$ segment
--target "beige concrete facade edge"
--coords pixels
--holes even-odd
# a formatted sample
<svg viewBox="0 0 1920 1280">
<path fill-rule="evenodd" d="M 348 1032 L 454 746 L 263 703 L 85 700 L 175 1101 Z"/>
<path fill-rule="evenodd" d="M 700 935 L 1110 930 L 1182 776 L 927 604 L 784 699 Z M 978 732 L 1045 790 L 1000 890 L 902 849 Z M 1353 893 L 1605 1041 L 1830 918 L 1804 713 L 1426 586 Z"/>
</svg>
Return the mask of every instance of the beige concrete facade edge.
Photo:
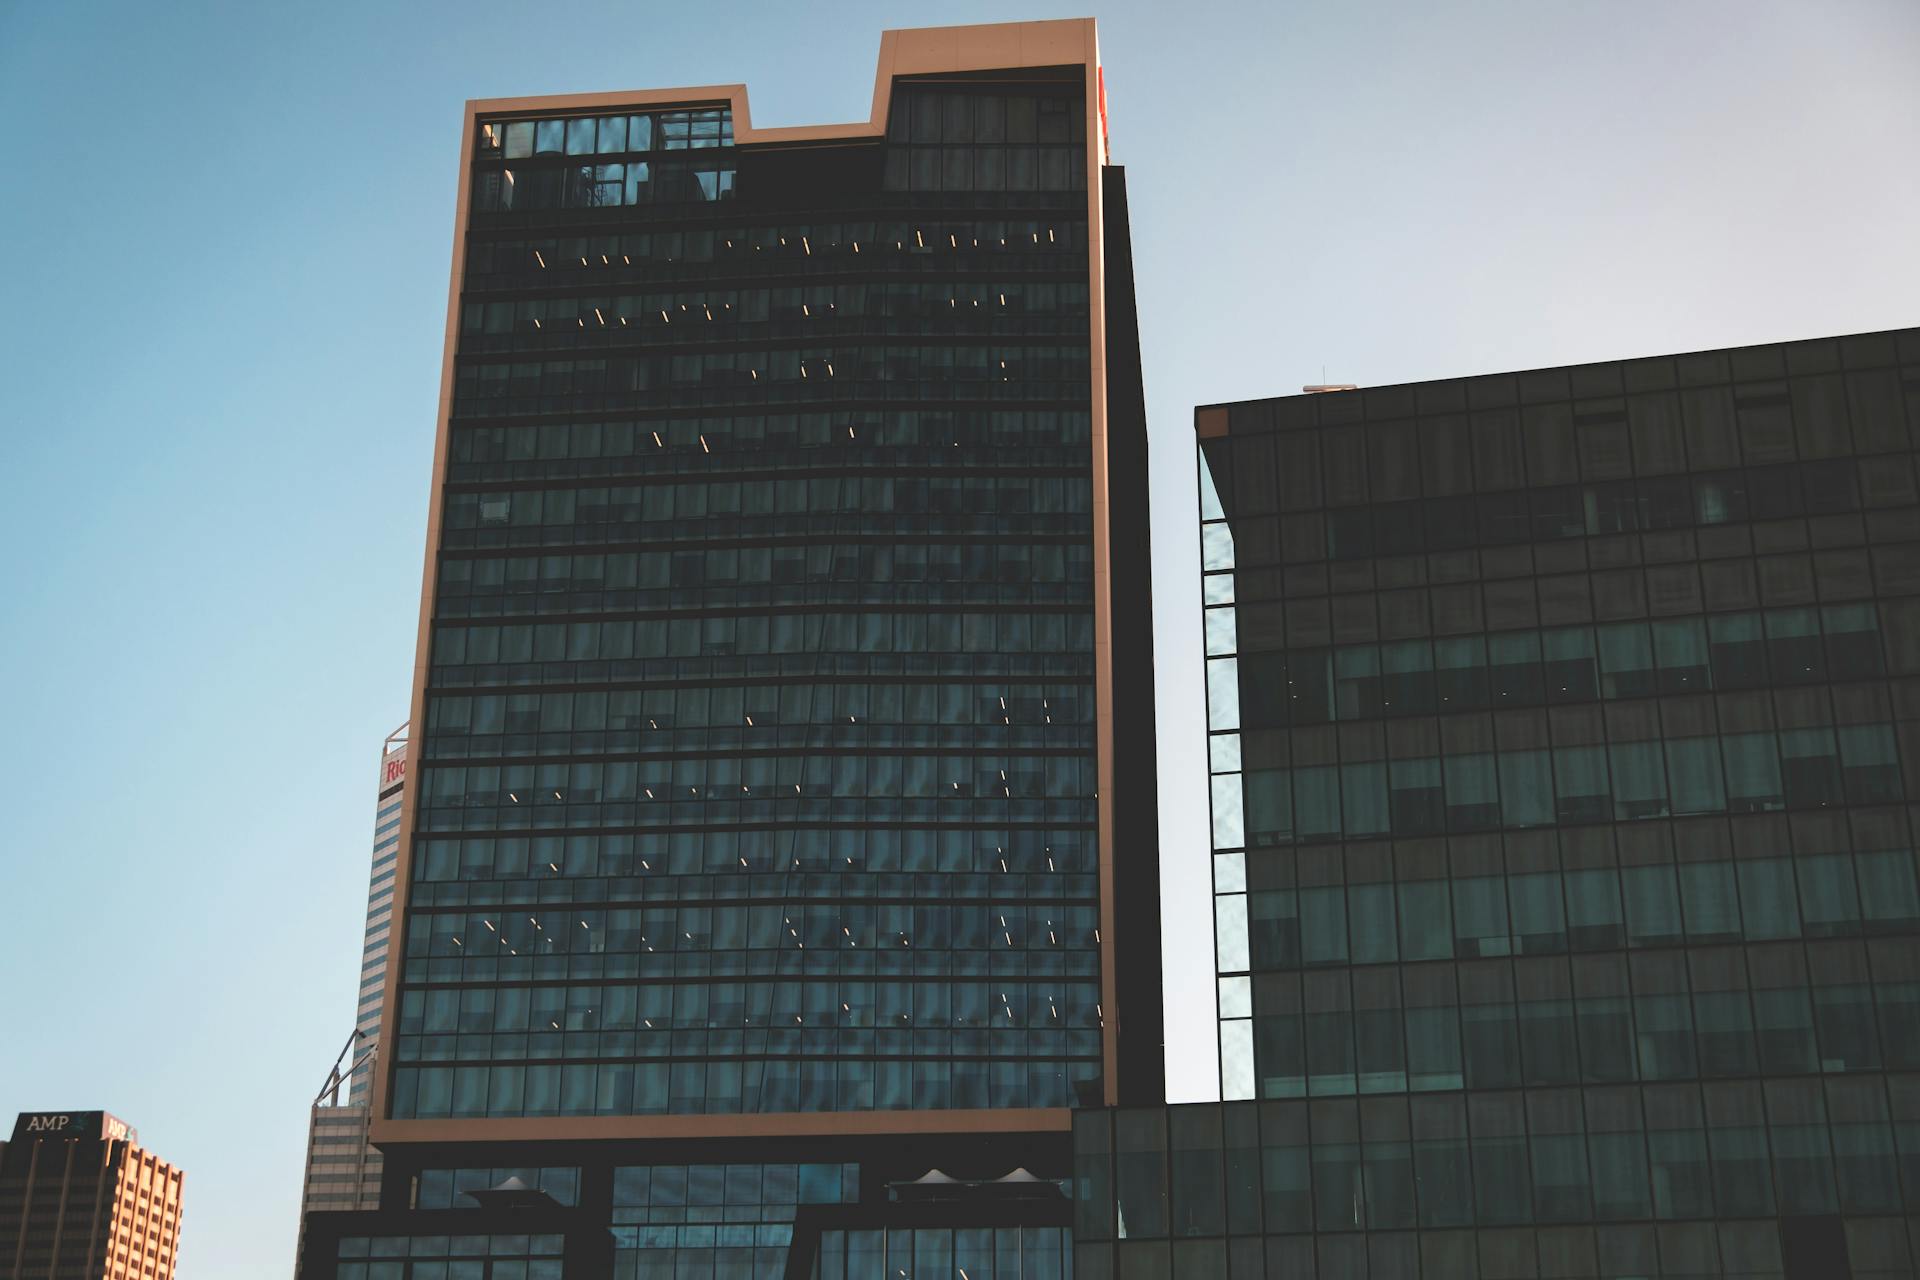
<svg viewBox="0 0 1920 1280">
<path fill-rule="evenodd" d="M 425 704 L 431 648 L 431 628 L 437 584 L 437 552 L 441 542 L 442 502 L 449 443 L 450 417 L 471 188 L 469 176 L 476 131 L 476 114 L 470 102 L 464 117 L 458 163 L 454 229 L 428 508 L 421 593 L 408 722 L 426 729 Z M 375 1059 L 369 1140 L 379 1146 L 383 1118 L 388 1113 L 390 1080 L 396 1055 L 384 1050 L 395 1042 L 408 915 L 411 861 L 421 767 L 425 750 L 409 753 L 409 768 L 416 771 L 403 790 L 395 865 L 394 898 L 389 927 L 389 959 L 384 982 L 378 1044 L 382 1050 Z"/>
<path fill-rule="evenodd" d="M 736 1138 L 916 1135 L 1019 1132 L 1069 1132 L 1073 1113 L 1067 1107 L 988 1110 L 923 1110 L 705 1115 L 586 1116 L 408 1120 L 387 1120 L 383 1137 L 390 1143 L 441 1143 L 527 1141 L 671 1140 L 694 1138 Z"/>
<path fill-rule="evenodd" d="M 1106 164 L 1100 115 L 1102 86 L 1095 25 L 1089 20 L 1081 31 L 1083 45 L 1078 59 L 1089 69 L 1083 83 L 1088 198 L 1090 431 L 1091 436 L 1096 729 L 1097 844 L 1100 888 L 1101 1018 L 1103 1104 L 1116 1107 L 1119 1099 L 1119 1033 L 1122 1014 L 1117 988 L 1116 822 L 1114 808 L 1115 769 L 1112 581 L 1113 577 L 1107 379 L 1103 168 Z"/>
</svg>

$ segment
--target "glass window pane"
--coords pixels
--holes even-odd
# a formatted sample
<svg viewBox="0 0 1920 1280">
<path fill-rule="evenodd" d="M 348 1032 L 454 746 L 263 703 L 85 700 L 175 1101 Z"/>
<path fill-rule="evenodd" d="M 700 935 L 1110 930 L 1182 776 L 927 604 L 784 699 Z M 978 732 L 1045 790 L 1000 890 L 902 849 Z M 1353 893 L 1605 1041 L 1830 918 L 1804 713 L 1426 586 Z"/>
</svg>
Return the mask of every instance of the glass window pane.
<svg viewBox="0 0 1920 1280">
<path fill-rule="evenodd" d="M 1739 901 L 1733 864 L 1724 862 L 1681 864 L 1678 871 L 1687 935 L 1694 942 L 1738 941 L 1741 936 Z"/>
<path fill-rule="evenodd" d="M 1519 1115 L 1505 1116 L 1505 1111 L 1518 1109 L 1518 1098 L 1476 1097 L 1469 1100 L 1473 1133 L 1471 1143 L 1477 1221 L 1484 1225 L 1520 1224 L 1532 1219 L 1531 1191 L 1524 1124 Z"/>
<path fill-rule="evenodd" d="M 1338 768 L 1330 766 L 1317 766 L 1292 770 L 1295 829 L 1301 839 L 1338 834 L 1340 830 L 1341 814 L 1339 798 Z"/>
<path fill-rule="evenodd" d="M 1243 821 L 1242 774 L 1214 775 L 1211 780 L 1212 800 L 1212 838 L 1214 849 L 1235 849 L 1245 845 Z"/>
<path fill-rule="evenodd" d="M 1710 664 L 1705 624 L 1701 618 L 1654 621 L 1652 631 L 1661 691 L 1674 694 L 1698 692 L 1710 687 Z"/>
<path fill-rule="evenodd" d="M 1230 730 L 1240 728 L 1238 673 L 1238 660 L 1234 658 L 1221 658 L 1208 661 L 1208 728 L 1215 730 Z"/>
<path fill-rule="evenodd" d="M 1756 942 L 1770 938 L 1797 938 L 1801 932 L 1799 920 L 1799 896 L 1793 887 L 1793 860 L 1789 858 L 1762 858 L 1756 861 L 1734 864 L 1740 880 L 1740 911 L 1745 923 L 1745 935 Z"/>
<path fill-rule="evenodd" d="M 1810 609 L 1768 611 L 1764 616 L 1769 661 L 1774 680 L 1784 682 L 1814 682 L 1825 678 L 1823 653 L 1816 613 Z"/>
<path fill-rule="evenodd" d="M 1456 954 L 1463 956 L 1497 956 L 1511 954 L 1508 926 L 1504 878 L 1498 876 L 1459 877 L 1452 881 L 1454 912 Z"/>
<path fill-rule="evenodd" d="M 1885 669 L 1875 606 L 1871 604 L 1827 605 L 1821 611 L 1829 669 L 1853 678 L 1881 675 Z"/>
<path fill-rule="evenodd" d="M 1565 873 L 1570 943 L 1576 950 L 1615 949 L 1624 944 L 1625 933 L 1617 871 L 1608 868 L 1570 871 Z"/>
<path fill-rule="evenodd" d="M 1448 1099 L 1450 1115 L 1435 1110 L 1431 1126 L 1423 1126 L 1421 1113 L 1416 1110 L 1413 1149 L 1416 1174 L 1420 1226 L 1432 1228 L 1471 1225 L 1473 1218 L 1473 1173 L 1465 1122 L 1460 1099 Z"/>
<path fill-rule="evenodd" d="M 1568 942 L 1560 875 L 1553 873 L 1534 873 L 1508 876 L 1508 889 L 1512 912 L 1512 929 L 1521 951 L 1528 954 L 1560 953 L 1567 949 Z"/>
<path fill-rule="evenodd" d="M 1374 718 L 1382 714 L 1381 687 L 1378 650 L 1372 646 L 1337 649 L 1334 654 L 1334 669 L 1336 716 L 1340 719 Z"/>
<path fill-rule="evenodd" d="M 1206 650 L 1209 656 L 1231 655 L 1237 651 L 1236 610 L 1229 606 L 1205 610 Z"/>
<path fill-rule="evenodd" d="M 1562 824 L 1571 824 L 1609 821 L 1612 813 L 1612 796 L 1609 782 L 1605 747 L 1592 746 L 1559 748 L 1553 751 L 1556 815 Z"/>
<path fill-rule="evenodd" d="M 1731 734 L 1722 739 L 1729 806 L 1732 812 L 1756 812 L 1781 809 L 1785 804 L 1785 790 L 1780 768 L 1776 739 L 1772 733 Z"/>
<path fill-rule="evenodd" d="M 1341 768 L 1341 790 L 1344 834 L 1349 838 L 1388 833 L 1389 819 L 1386 767 L 1385 763 L 1348 764 Z"/>
<path fill-rule="evenodd" d="M 1223 1208 L 1225 1189 L 1223 1177 L 1221 1115 L 1219 1109 L 1202 1107 L 1169 1109 L 1172 1230 L 1175 1236 L 1213 1236 L 1223 1234 L 1225 1227 Z M 927 1274 L 947 1274 L 943 1271 L 931 1271 Z"/>
<path fill-rule="evenodd" d="M 1724 812 L 1727 806 L 1718 740 L 1710 737 L 1670 740 L 1666 745 L 1672 811 L 1677 814 L 1712 813 Z"/>
<path fill-rule="evenodd" d="M 1521 827 L 1552 824 L 1555 819 L 1554 783 L 1549 754 L 1545 751 L 1499 753 L 1500 788 L 1504 826 Z"/>
<path fill-rule="evenodd" d="M 1663 816 L 1668 812 L 1667 789 L 1660 742 L 1614 744 L 1609 750 L 1615 820 L 1624 820 Z"/>
<path fill-rule="evenodd" d="M 1203 521 L 1224 520 L 1225 514 L 1213 472 L 1214 466 L 1209 449 L 1203 443 L 1199 452 L 1198 474 L 1200 489 L 1200 516 Z"/>
<path fill-rule="evenodd" d="M 1397 936 L 1393 900 L 1393 886 L 1388 884 L 1349 885 L 1347 895 L 1352 957 L 1357 964 L 1390 962 L 1398 957 Z"/>
<path fill-rule="evenodd" d="M 1853 804 L 1869 804 L 1890 802 L 1899 799 L 1903 790 L 1892 726 L 1883 724 L 1841 727 L 1837 732 L 1846 796 Z"/>
<path fill-rule="evenodd" d="M 1119 1220 L 1118 1235 L 1123 1239 L 1165 1238 L 1168 1234 L 1169 1218 L 1166 1160 L 1167 1148 L 1165 1112 L 1157 1110 L 1115 1112 L 1115 1163 Z"/>
<path fill-rule="evenodd" d="M 1251 1020 L 1242 1018 L 1222 1020 L 1220 1026 L 1221 1082 L 1223 1101 L 1250 1100 L 1256 1096 L 1256 1075 Z"/>
<path fill-rule="evenodd" d="M 1384 711 L 1390 715 L 1427 715 L 1436 709 L 1432 647 L 1425 639 L 1385 645 L 1381 648 Z"/>
<path fill-rule="evenodd" d="M 1920 925 L 1920 884 L 1916 883 L 1914 856 L 1909 849 L 1860 854 L 1856 856 L 1860 894 L 1869 930 L 1890 932 L 1908 930 Z"/>
<path fill-rule="evenodd" d="M 1573 627 L 1545 631 L 1541 633 L 1547 697 L 1550 702 L 1571 702 L 1590 701 L 1599 697 L 1599 677 L 1593 632 L 1589 627 Z"/>
<path fill-rule="evenodd" d="M 1589 1154 L 1593 1175 L 1595 1214 L 1602 1221 L 1643 1218 L 1649 1216 L 1651 1195 L 1648 1183 L 1647 1162 L 1642 1134 L 1634 1133 L 1596 1133 L 1589 1136 Z"/>
<path fill-rule="evenodd" d="M 1481 636 L 1434 641 L 1435 687 L 1440 711 L 1470 710 L 1488 706 L 1487 663 L 1485 641 Z"/>
<path fill-rule="evenodd" d="M 1538 705 L 1543 700 L 1544 686 L 1539 633 L 1528 631 L 1488 636 L 1489 678 L 1492 705 L 1497 708 Z"/>
<path fill-rule="evenodd" d="M 1797 858 L 1796 866 L 1804 928 L 1808 937 L 1829 937 L 1854 935 L 1859 931 L 1860 908 L 1854 877 L 1853 858 L 1845 853 Z"/>
<path fill-rule="evenodd" d="M 1684 937 L 1675 870 L 1670 864 L 1625 868 L 1620 872 L 1631 944 L 1637 946 L 1679 944 Z"/>
<path fill-rule="evenodd" d="M 1709 646 L 1713 687 L 1722 689 L 1750 687 L 1766 683 L 1767 678 L 1764 641 L 1762 637 L 1759 614 L 1737 614 L 1710 617 L 1708 621 L 1710 639 Z"/>
<path fill-rule="evenodd" d="M 1303 888 L 1299 893 L 1300 959 L 1306 965 L 1343 964 L 1347 958 L 1347 938 L 1344 891 L 1338 887 Z"/>
<path fill-rule="evenodd" d="M 1248 909 L 1247 894 L 1230 894 L 1216 897 L 1216 943 L 1218 968 L 1221 973 L 1247 972 L 1249 968 Z"/>
<path fill-rule="evenodd" d="M 1248 845 L 1265 847 L 1293 840 L 1294 830 L 1290 774 L 1283 770 L 1260 770 L 1243 775 L 1245 791 L 1245 837 Z"/>
<path fill-rule="evenodd" d="M 1605 698 L 1628 698 L 1648 696 L 1656 692 L 1653 655 L 1648 629 L 1644 623 L 1606 625 L 1597 629 L 1597 635 Z"/>
<path fill-rule="evenodd" d="M 1744 472 L 1733 472 L 1725 474 L 1695 477 L 1695 513 L 1698 524 L 1709 525 L 1744 522 L 1747 517 Z"/>
<path fill-rule="evenodd" d="M 1446 828 L 1446 808 L 1440 760 L 1432 758 L 1393 761 L 1390 766 L 1390 798 L 1392 829 L 1397 835 L 1408 836 L 1445 833 Z"/>
<path fill-rule="evenodd" d="M 1489 753 L 1451 756 L 1444 759 L 1445 788 L 1449 830 L 1459 832 L 1494 829 L 1501 823 L 1494 755 Z"/>
<path fill-rule="evenodd" d="M 1447 881 L 1442 881 L 1402 882 L 1398 887 L 1401 955 L 1406 960 L 1450 958 L 1453 954 L 1453 938 Z"/>
<path fill-rule="evenodd" d="M 1230 526 L 1225 522 L 1205 524 L 1202 528 L 1203 569 L 1209 571 L 1230 569 L 1234 567 L 1234 545 Z"/>
<path fill-rule="evenodd" d="M 1785 730 L 1778 735 L 1781 771 L 1788 807 L 1812 808 L 1836 805 L 1845 802 L 1842 775 L 1833 730 L 1824 728 Z"/>
</svg>

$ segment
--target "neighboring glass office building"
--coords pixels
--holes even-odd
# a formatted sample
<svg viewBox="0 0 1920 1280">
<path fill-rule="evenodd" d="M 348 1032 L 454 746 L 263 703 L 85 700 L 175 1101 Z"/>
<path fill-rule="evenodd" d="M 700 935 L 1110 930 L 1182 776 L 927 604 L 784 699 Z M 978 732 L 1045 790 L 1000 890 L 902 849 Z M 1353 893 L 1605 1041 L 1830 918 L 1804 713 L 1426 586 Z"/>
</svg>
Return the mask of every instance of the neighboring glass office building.
<svg viewBox="0 0 1920 1280">
<path fill-rule="evenodd" d="M 1108 165 L 1094 23 L 1071 21 L 886 33 L 870 123 L 754 129 L 740 86 L 469 103 L 412 733 L 395 938 L 375 1098 L 374 1136 L 388 1158 L 380 1212 L 310 1221 L 308 1261 L 350 1277 L 453 1274 L 483 1255 L 541 1274 L 659 1274 L 782 1275 L 795 1233 L 839 1280 L 912 1258 L 1033 1257 L 1029 1277 L 1065 1271 L 1070 1108 L 1162 1097 L 1145 435 L 1122 172 Z M 526 1236 L 476 1228 L 474 1193 L 540 1219 Z M 380 1255 L 435 1224 L 469 1253 Z M 906 1187 L 934 1167 L 956 1180 Z"/>
<path fill-rule="evenodd" d="M 1920 421 L 1920 330 L 1204 407 L 1198 417 L 1222 1088 L 1227 1104 L 1080 1116 L 1079 1276 L 1386 1276 L 1904 1276 L 1913 1274 L 1920 1195 L 1920 905 L 1909 802 L 1920 790 L 1920 517 L 1913 452 Z"/>
</svg>

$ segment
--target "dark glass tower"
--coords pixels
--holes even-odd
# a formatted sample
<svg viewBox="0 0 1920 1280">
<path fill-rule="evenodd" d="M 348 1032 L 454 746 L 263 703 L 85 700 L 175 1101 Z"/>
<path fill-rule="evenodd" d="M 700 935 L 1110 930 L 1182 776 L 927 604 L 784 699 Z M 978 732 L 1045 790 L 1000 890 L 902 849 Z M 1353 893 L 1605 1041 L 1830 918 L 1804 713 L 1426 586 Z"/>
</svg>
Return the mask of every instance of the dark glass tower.
<svg viewBox="0 0 1920 1280">
<path fill-rule="evenodd" d="M 1161 1094 L 1145 441 L 1121 172 L 1106 163 L 1099 65 L 1091 21 L 887 33 L 870 123 L 755 130 L 740 87 L 470 103 L 414 708 L 415 743 L 374 1136 L 387 1155 L 387 1208 L 476 1212 L 467 1194 L 518 1173 L 551 1221 L 552 1265 L 590 1266 L 611 1223 L 615 1275 L 652 1275 L 675 1256 L 732 1275 L 779 1274 L 792 1222 L 830 1258 L 926 1248 L 988 1276 L 965 1212 L 924 1241 L 863 1236 L 899 1200 L 888 1186 L 936 1167 L 972 1183 L 1027 1166 L 1045 1180 L 1067 1175 L 1069 1108 Z M 994 1192 L 1016 1252 L 1063 1265 L 1065 1200 Z"/>
<path fill-rule="evenodd" d="M 1222 1086 L 1227 1103 L 1080 1117 L 1081 1280 L 1183 1276 L 1911 1276 L 1920 1182 L 1920 909 L 1910 800 L 1920 795 L 1920 506 L 1913 462 L 1920 424 L 1920 330 L 1205 407 L 1198 411 Z"/>
</svg>

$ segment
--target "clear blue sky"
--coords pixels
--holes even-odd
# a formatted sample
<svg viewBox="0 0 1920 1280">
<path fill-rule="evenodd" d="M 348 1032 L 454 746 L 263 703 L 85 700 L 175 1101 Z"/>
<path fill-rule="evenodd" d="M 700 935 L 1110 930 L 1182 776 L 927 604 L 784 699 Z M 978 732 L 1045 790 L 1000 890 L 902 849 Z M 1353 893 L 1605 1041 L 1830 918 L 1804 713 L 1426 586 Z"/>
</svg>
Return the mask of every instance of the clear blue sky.
<svg viewBox="0 0 1920 1280">
<path fill-rule="evenodd" d="M 290 1272 L 307 1102 L 351 1024 L 379 741 L 406 714 L 464 98 L 746 81 L 758 124 L 863 119 L 881 28 L 1066 15 L 996 3 L 681 4 L 149 4 L 0 0 L 0 112 L 9 138 L 0 179 L 0 476 L 0 667 L 8 676 L 0 755 L 15 798 L 0 825 L 0 1109 L 107 1107 L 187 1171 L 187 1280 L 257 1280 Z M 1190 426 L 1193 403 L 1289 392 L 1326 378 L 1370 384 L 1920 324 L 1920 7 L 1908 0 L 1241 4 L 1129 2 L 1100 11 L 1115 157 L 1129 166 L 1155 460 L 1165 846 L 1176 1095 L 1212 1090 Z"/>
</svg>

